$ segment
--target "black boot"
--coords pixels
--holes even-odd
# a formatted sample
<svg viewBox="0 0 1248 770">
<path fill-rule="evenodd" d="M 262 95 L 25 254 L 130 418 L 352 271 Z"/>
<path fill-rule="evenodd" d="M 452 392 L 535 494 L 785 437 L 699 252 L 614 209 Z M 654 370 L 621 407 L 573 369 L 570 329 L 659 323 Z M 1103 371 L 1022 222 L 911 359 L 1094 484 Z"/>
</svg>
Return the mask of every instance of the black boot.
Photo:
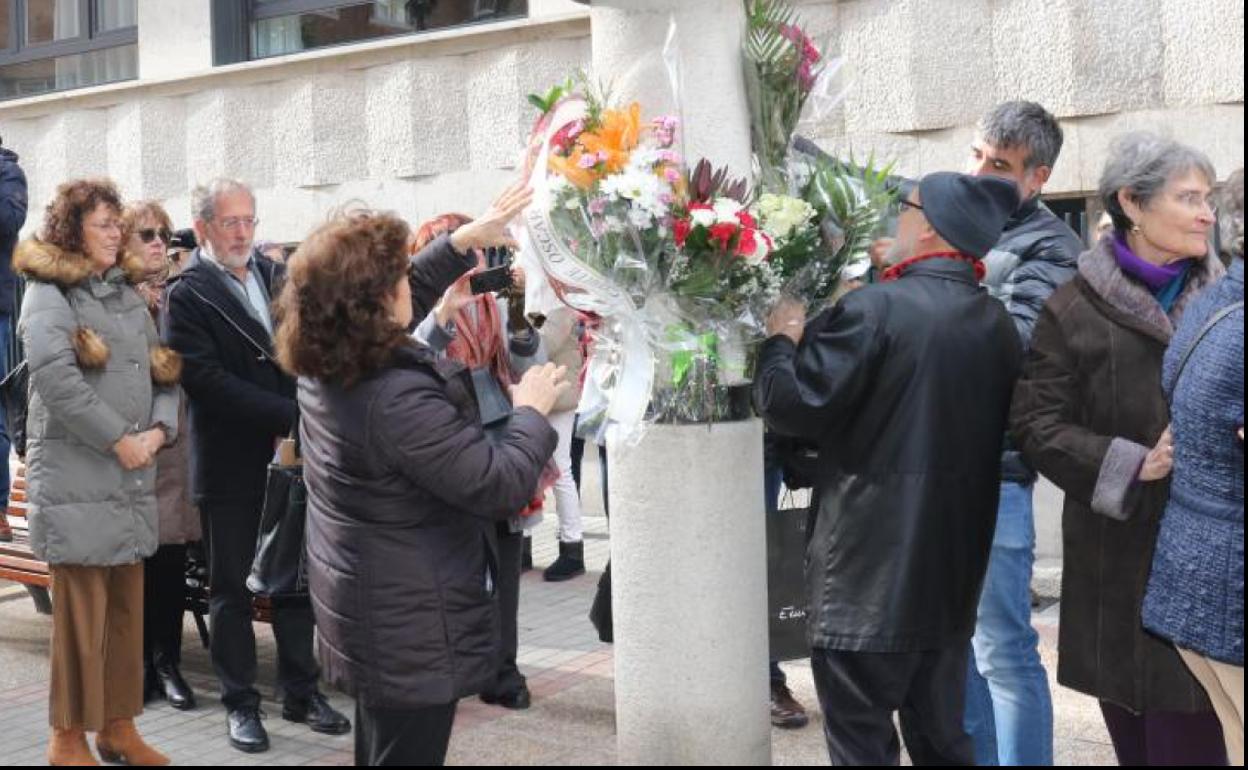
<svg viewBox="0 0 1248 770">
<path fill-rule="evenodd" d="M 144 669 L 144 681 L 143 700 L 145 704 L 161 699 L 164 693 L 161 684 L 151 661 L 146 662 Z"/>
<path fill-rule="evenodd" d="M 562 582 L 586 573 L 583 551 L 583 542 L 568 543 L 560 542 L 559 547 L 559 556 L 556 561 L 547 568 L 544 573 L 544 579 L 549 582 Z"/>
<path fill-rule="evenodd" d="M 194 709 L 196 705 L 196 699 L 193 691 L 181 674 L 176 663 L 169 660 L 159 659 L 155 662 L 154 670 L 165 698 L 174 709 L 185 711 Z"/>
<path fill-rule="evenodd" d="M 529 537 L 524 537 L 523 542 L 521 558 L 521 572 L 526 572 L 533 569 L 532 548 L 532 539 Z"/>
</svg>

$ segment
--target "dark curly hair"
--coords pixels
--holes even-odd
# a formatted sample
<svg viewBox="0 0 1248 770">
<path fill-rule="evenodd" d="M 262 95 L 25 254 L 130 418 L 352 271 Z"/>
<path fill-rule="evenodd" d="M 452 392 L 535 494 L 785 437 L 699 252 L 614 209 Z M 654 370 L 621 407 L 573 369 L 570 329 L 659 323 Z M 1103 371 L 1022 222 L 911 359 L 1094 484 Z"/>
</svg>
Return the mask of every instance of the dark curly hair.
<svg viewBox="0 0 1248 770">
<path fill-rule="evenodd" d="M 338 215 L 316 229 L 290 258 L 288 274 L 275 308 L 279 325 L 276 337 L 277 356 L 281 365 L 290 373 L 348 387 L 376 372 L 388 364 L 396 348 L 408 341 L 407 331 L 394 320 L 384 301 L 408 271 L 408 224 L 393 214 L 356 211 Z"/>
<path fill-rule="evenodd" d="M 102 178 L 71 180 L 58 186 L 55 196 L 45 209 L 44 222 L 38 238 L 66 252 L 82 254 L 84 246 L 83 237 L 84 225 L 83 220 L 101 204 L 107 205 L 120 217 L 123 210 L 121 196 L 115 184 L 110 180 Z"/>
</svg>

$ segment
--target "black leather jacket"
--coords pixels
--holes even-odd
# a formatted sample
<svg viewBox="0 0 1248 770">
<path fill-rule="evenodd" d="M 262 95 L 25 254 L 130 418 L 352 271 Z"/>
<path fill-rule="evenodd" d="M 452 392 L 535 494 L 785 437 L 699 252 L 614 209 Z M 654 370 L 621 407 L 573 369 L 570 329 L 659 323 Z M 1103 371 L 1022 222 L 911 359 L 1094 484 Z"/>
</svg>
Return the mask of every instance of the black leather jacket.
<svg viewBox="0 0 1248 770">
<path fill-rule="evenodd" d="M 973 631 L 979 595 L 989 556 L 997 512 L 1001 451 L 1012 390 L 1021 365 L 1021 346 L 1006 311 L 976 281 L 969 265 L 948 260 L 932 260 L 912 265 L 899 280 L 859 289 L 810 322 L 800 347 L 781 335 L 765 341 L 760 353 L 755 399 L 770 427 L 778 433 L 818 441 L 817 516 L 806 554 L 811 647 L 851 651 L 900 652 L 930 650 L 968 642 Z"/>
</svg>

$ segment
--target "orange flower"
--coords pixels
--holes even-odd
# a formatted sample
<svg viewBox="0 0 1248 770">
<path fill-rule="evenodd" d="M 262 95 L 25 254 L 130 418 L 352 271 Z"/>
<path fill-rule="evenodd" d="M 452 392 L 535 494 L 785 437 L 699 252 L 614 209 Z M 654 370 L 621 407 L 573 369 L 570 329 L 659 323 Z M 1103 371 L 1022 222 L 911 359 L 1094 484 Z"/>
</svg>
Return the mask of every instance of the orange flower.
<svg viewBox="0 0 1248 770">
<path fill-rule="evenodd" d="M 606 175 L 618 173 L 627 165 L 632 151 L 639 145 L 641 136 L 641 108 L 639 103 L 634 103 L 625 110 L 604 110 L 598 126 L 581 134 L 570 154 L 565 157 L 552 155 L 549 159 L 549 168 L 580 189 L 587 190 Z M 582 161 L 586 157 L 594 158 L 593 165 L 586 168 Z"/>
<path fill-rule="evenodd" d="M 579 189 L 588 190 L 593 187 L 599 175 L 593 168 L 587 169 L 580 167 L 579 163 L 583 153 L 577 150 L 569 157 L 565 157 L 553 155 L 549 156 L 548 163 L 549 169 L 563 177 Z"/>
<path fill-rule="evenodd" d="M 587 152 L 594 153 L 605 158 L 604 165 L 607 173 L 617 173 L 623 169 L 627 163 L 632 150 L 638 146 L 641 135 L 641 108 L 639 103 L 633 103 L 626 111 L 604 110 L 601 117 L 601 125 L 593 131 L 582 134 L 577 143 Z"/>
</svg>

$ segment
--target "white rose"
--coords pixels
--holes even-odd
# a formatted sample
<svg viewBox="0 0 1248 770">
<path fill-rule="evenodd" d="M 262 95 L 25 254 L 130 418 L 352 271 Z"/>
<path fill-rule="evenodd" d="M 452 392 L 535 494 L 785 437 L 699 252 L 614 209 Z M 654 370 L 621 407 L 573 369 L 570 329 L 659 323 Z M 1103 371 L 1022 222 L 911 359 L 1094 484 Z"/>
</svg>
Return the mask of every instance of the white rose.
<svg viewBox="0 0 1248 770">
<path fill-rule="evenodd" d="M 694 225 L 708 228 L 714 225 L 717 220 L 715 211 L 704 209 L 697 209 L 690 212 L 690 217 Z"/>
</svg>

